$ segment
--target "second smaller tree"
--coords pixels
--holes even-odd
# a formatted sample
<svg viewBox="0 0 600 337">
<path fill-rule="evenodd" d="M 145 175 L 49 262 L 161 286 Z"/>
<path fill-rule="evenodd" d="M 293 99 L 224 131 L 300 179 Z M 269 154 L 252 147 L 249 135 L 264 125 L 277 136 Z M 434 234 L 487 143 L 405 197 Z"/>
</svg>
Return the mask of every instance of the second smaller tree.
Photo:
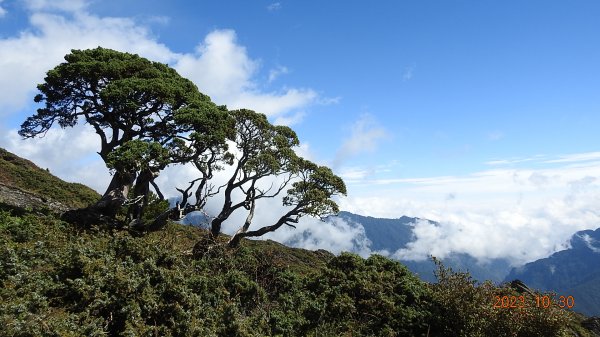
<svg viewBox="0 0 600 337">
<path fill-rule="evenodd" d="M 299 143 L 297 136 L 289 127 L 272 125 L 264 115 L 247 109 L 231 111 L 235 125 L 234 148 L 233 153 L 225 156 L 227 163 L 233 165 L 232 174 L 223 186 L 223 203 L 220 211 L 211 222 L 211 234 L 214 239 L 220 234 L 222 225 L 235 212 L 244 208 L 248 213 L 244 223 L 229 241 L 229 246 L 237 246 L 243 237 L 256 237 L 275 230 L 284 225 L 293 226 L 302 215 L 323 216 L 338 212 L 338 208 L 331 196 L 347 193 L 342 179 L 334 175 L 329 168 L 317 165 L 296 155 L 294 149 Z M 289 208 L 275 223 L 254 230 L 249 230 L 255 213 L 256 203 L 260 199 L 276 197 L 287 188 L 287 194 L 283 199 L 283 205 Z M 199 179 L 204 182 L 206 176 L 201 167 L 197 167 L 202 175 Z M 189 192 L 181 190 L 185 202 Z"/>
</svg>

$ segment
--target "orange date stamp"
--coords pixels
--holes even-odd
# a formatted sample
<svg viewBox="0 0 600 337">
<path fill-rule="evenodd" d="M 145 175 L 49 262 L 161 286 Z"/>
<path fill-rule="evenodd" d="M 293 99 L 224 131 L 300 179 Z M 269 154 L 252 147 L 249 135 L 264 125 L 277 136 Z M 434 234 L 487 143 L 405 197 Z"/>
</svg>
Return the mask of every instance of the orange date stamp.
<svg viewBox="0 0 600 337">
<path fill-rule="evenodd" d="M 572 309 L 575 305 L 575 300 L 573 296 L 569 296 L 531 295 L 534 299 L 533 303 L 527 300 L 527 296 L 523 295 L 518 296 L 512 295 L 507 295 L 503 296 L 495 295 L 493 307 L 495 309 L 519 309 L 532 307 L 548 309 L 554 306 L 563 309 Z"/>
</svg>

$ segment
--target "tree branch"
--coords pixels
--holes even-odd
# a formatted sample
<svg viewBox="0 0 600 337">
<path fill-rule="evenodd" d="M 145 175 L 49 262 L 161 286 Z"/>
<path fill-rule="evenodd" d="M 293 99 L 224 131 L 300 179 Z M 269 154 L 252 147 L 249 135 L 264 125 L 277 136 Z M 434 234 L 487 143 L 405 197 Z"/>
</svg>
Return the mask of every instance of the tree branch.
<svg viewBox="0 0 600 337">
<path fill-rule="evenodd" d="M 265 226 L 253 231 L 247 231 L 249 225 L 245 223 L 243 227 L 231 238 L 228 244 L 230 247 L 234 247 L 239 244 L 241 238 L 248 237 L 256 237 L 261 236 L 269 232 L 272 232 L 278 229 L 285 224 L 295 228 L 297 228 L 288 222 L 297 223 L 302 211 L 300 207 L 296 206 L 291 210 L 281 217 L 279 219 L 275 224 L 269 226 Z M 250 213 L 253 215 L 254 209 L 254 202 Z"/>
<path fill-rule="evenodd" d="M 150 183 L 153 187 L 154 188 L 156 193 L 161 201 L 166 199 L 164 197 L 164 196 L 160 190 L 158 186 L 153 179 L 152 181 L 151 179 Z"/>
</svg>

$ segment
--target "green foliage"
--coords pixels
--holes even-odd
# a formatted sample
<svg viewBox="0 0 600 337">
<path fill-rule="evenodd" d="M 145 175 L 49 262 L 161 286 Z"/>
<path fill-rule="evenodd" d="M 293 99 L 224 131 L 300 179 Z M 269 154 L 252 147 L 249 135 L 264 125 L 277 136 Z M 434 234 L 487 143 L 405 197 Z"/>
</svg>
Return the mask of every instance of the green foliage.
<svg viewBox="0 0 600 337">
<path fill-rule="evenodd" d="M 228 112 L 225 106 L 221 106 L 215 109 L 214 105 L 201 101 L 196 101 L 189 106 L 181 109 L 175 116 L 175 121 L 181 128 L 185 132 L 190 132 L 186 139 L 180 138 L 176 138 L 169 145 L 171 154 L 175 163 L 189 162 L 193 163 L 198 169 L 207 174 L 207 178 L 212 178 L 208 172 L 214 169 L 221 169 L 220 160 L 225 163 L 231 165 L 230 154 L 225 155 L 228 148 L 226 141 L 235 138 L 235 121 Z"/>
<path fill-rule="evenodd" d="M 170 206 L 168 200 L 160 200 L 155 193 L 151 192 L 148 195 L 148 204 L 145 209 L 143 216 L 141 220 L 142 223 L 150 223 L 160 215 L 169 209 Z"/>
<path fill-rule="evenodd" d="M 335 175 L 329 168 L 317 165 L 298 156 L 293 149 L 300 144 L 296 133 L 289 127 L 272 125 L 264 114 L 245 109 L 230 111 L 235 124 L 235 134 L 233 139 L 237 150 L 233 161 L 233 154 L 224 154 L 224 161 L 234 165 L 232 174 L 224 186 L 222 207 L 220 212 L 211 223 L 211 231 L 214 237 L 219 235 L 222 223 L 235 212 L 242 209 L 249 211 L 245 221 L 230 241 L 230 246 L 235 247 L 243 237 L 257 237 L 276 230 L 285 225 L 294 226 L 303 215 L 322 217 L 339 211 L 337 204 L 332 199 L 333 195 L 346 194 L 346 188 L 343 180 Z M 263 198 L 273 198 L 287 188 L 287 194 L 282 200 L 284 206 L 291 206 L 273 223 L 254 230 L 249 230 L 254 214 L 257 201 Z M 203 175 L 197 180 L 206 178 L 207 174 L 202 166 L 195 165 Z M 183 200 L 187 200 L 186 191 L 180 190 L 183 194 Z M 197 200 L 201 200 L 197 192 Z"/>
<path fill-rule="evenodd" d="M 73 50 L 65 58 L 64 62 L 48 72 L 43 84 L 38 85 L 39 92 L 34 101 L 45 103 L 45 107 L 38 110 L 36 115 L 29 117 L 22 125 L 20 133 L 23 137 L 31 137 L 45 133 L 55 122 L 64 128 L 76 125 L 80 117 L 85 118 L 86 122 L 95 127 L 99 135 L 106 137 L 104 130 L 109 129 L 109 135 L 120 137 L 109 140 L 103 137 L 103 145 L 114 147 L 134 138 L 150 138 L 158 141 L 172 137 L 173 119 L 172 111 L 176 110 L 192 101 L 209 101 L 208 97 L 201 94 L 192 82 L 179 76 L 175 70 L 161 63 L 153 62 L 136 55 L 99 47 L 94 49 L 82 50 Z M 118 133 L 112 134 L 113 129 Z"/>
<path fill-rule="evenodd" d="M 73 50 L 65 57 L 65 61 L 47 72 L 44 82 L 38 85 L 39 94 L 33 99 L 38 103 L 43 103 L 43 107 L 38 109 L 36 114 L 27 118 L 22 124 L 19 134 L 26 139 L 45 134 L 56 123 L 62 128 L 73 127 L 82 119 L 94 128 L 100 139 L 100 157 L 114 173 L 113 178 L 102 198 L 94 206 L 96 212 L 113 217 L 127 200 L 127 192 L 134 184 L 138 195 L 146 195 L 150 184 L 166 166 L 172 163 L 190 162 L 191 158 L 181 158 L 177 149 L 182 143 L 175 140 L 192 131 L 192 136 L 198 138 L 198 134 L 215 132 L 215 137 L 206 135 L 211 147 L 216 142 L 224 142 L 224 133 L 221 127 L 211 129 L 214 123 L 205 128 L 194 129 L 200 120 L 226 114 L 197 89 L 193 82 L 180 76 L 175 70 L 164 64 L 150 61 L 137 55 L 99 47 L 86 50 Z M 139 215 L 143 206 L 131 205 L 132 213 Z M 185 116 L 175 118 L 180 112 Z"/>
<path fill-rule="evenodd" d="M 508 286 L 496 287 L 488 281 L 478 285 L 468 273 L 454 272 L 450 269 L 443 266 L 439 260 L 433 258 L 438 268 L 436 275 L 438 283 L 430 285 L 433 296 L 431 306 L 434 320 L 431 329 L 432 335 L 455 336 L 518 336 L 526 337 L 537 336 L 563 336 L 572 335 L 574 323 L 577 319 L 573 313 L 554 305 L 547 308 L 540 306 L 536 303 L 535 295 L 542 296 L 547 295 L 552 297 L 552 294 L 539 294 L 519 293 Z M 497 303 L 496 296 L 503 297 L 516 297 L 515 308 L 494 307 Z M 583 332 L 580 336 L 588 336 Z M 521 301 L 518 296 L 523 296 Z"/>
<path fill-rule="evenodd" d="M 244 223 L 230 244 L 235 247 L 242 237 L 260 236 L 286 225 L 292 226 L 304 215 L 322 217 L 340 211 L 332 196 L 346 193 L 345 183 L 328 168 L 319 166 L 297 156 L 294 150 L 300 143 L 296 133 L 289 127 L 272 125 L 264 114 L 245 109 L 229 111 L 223 106 L 217 106 L 189 80 L 182 77 L 172 68 L 136 55 L 99 47 L 86 50 L 72 50 L 63 63 L 48 71 L 43 83 L 38 85 L 39 94 L 33 99 L 44 106 L 22 123 L 19 134 L 27 139 L 45 134 L 56 123 L 62 128 L 73 127 L 82 119 L 94 128 L 100 139 L 99 154 L 113 174 L 111 182 L 100 200 L 83 217 L 69 213 L 66 218 L 89 226 L 88 218 L 114 220 L 122 207 L 127 204 L 129 224 L 140 224 L 147 203 L 141 201 L 147 199 L 151 184 L 158 194 L 162 195 L 154 181 L 168 165 L 192 163 L 198 170 L 201 176 L 191 181 L 186 189 L 176 188 L 182 195 L 180 207 L 183 214 L 203 209 L 208 199 L 221 191 L 212 184 L 213 172 L 222 169 L 224 165 L 235 165 L 232 175 L 223 187 L 223 207 L 211 224 L 211 232 L 215 238 L 220 234 L 222 224 L 234 212 L 242 208 L 250 211 Z M 273 224 L 249 232 L 257 199 L 276 197 L 293 180 L 293 185 L 282 203 L 292 207 Z M 237 151 L 229 153 L 227 141 L 233 141 Z M 190 191 L 197 182 L 193 205 L 188 199 L 193 195 Z M 155 221 L 155 227 L 163 226 L 166 216 Z M 264 180 L 282 180 L 268 187 Z M 110 226 L 120 227 L 119 221 L 111 221 Z M 241 200 L 234 200 L 239 191 L 242 196 Z M 133 188 L 133 198 L 129 195 Z"/>
<path fill-rule="evenodd" d="M 303 213 L 317 217 L 321 217 L 332 214 L 337 214 L 339 211 L 338 205 L 330 198 L 338 194 L 346 195 L 346 186 L 342 179 L 334 174 L 330 168 L 323 166 L 319 166 L 307 160 L 300 158 L 296 160 L 296 166 L 300 179 L 292 184 L 292 188 L 287 191 L 287 195 L 283 199 L 283 205 L 288 206 L 299 205 Z"/>
<path fill-rule="evenodd" d="M 231 111 L 231 114 L 235 121 L 236 134 L 234 139 L 237 148 L 240 153 L 238 160 L 238 170 L 244 173 L 244 178 L 239 181 L 241 183 L 256 181 L 267 176 L 275 176 L 287 173 L 291 171 L 291 163 L 295 160 L 296 155 L 292 148 L 300 144 L 295 132 L 288 127 L 284 126 L 275 126 L 270 123 L 265 115 L 251 110 L 243 109 Z"/>
<path fill-rule="evenodd" d="M 132 172 L 137 172 L 146 169 L 159 169 L 166 166 L 169 162 L 169 153 L 168 149 L 162 147 L 161 143 L 139 140 L 130 140 L 120 147 L 108 154 L 106 162 L 108 168 L 118 171 Z"/>
<path fill-rule="evenodd" d="M 190 253 L 194 244 L 210 234 L 194 227 L 170 224 L 165 229 L 135 238 L 125 232 L 81 232 L 75 227 L 51 217 L 28 214 L 18 218 L 4 211 L 0 213 L 0 336 L 324 336 L 426 336 L 429 328 L 429 336 L 559 336 L 568 331 L 577 331 L 579 336 L 590 336 L 578 325 L 581 319 L 566 311 L 541 309 L 520 312 L 492 309 L 492 295 L 513 293 L 509 289 L 495 287 L 489 284 L 475 285 L 466 274 L 455 274 L 443 268 L 439 284 L 430 285 L 421 281 L 398 262 L 376 255 L 366 259 L 346 253 L 336 257 L 323 251 L 314 252 L 289 248 L 271 241 L 245 241 L 238 249 L 225 249 L 225 237 L 215 245 L 206 247 L 208 254 L 196 259 Z"/>
<path fill-rule="evenodd" d="M 373 336 L 419 336 L 426 332 L 429 315 L 426 306 L 429 293 L 424 284 L 399 263 L 375 254 L 366 260 L 356 255 L 344 253 L 332 260 L 320 274 L 309 282 L 310 293 L 314 298 L 312 307 L 307 311 L 306 316 L 326 323 L 327 329 L 332 329 L 331 334 Z M 317 324 L 315 331 L 321 330 Z"/>
</svg>

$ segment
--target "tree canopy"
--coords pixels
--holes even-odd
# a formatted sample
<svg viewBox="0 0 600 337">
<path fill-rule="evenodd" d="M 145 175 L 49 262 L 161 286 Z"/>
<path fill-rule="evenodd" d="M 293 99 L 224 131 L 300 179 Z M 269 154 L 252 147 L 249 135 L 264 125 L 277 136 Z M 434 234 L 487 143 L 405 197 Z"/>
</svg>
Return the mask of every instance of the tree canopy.
<svg viewBox="0 0 600 337">
<path fill-rule="evenodd" d="M 113 178 L 101 200 L 95 205 L 96 209 L 107 215 L 114 216 L 120 207 L 128 201 L 131 188 L 135 182 L 136 194 L 147 194 L 151 183 L 166 166 L 175 160 L 182 162 L 184 158 L 171 156 L 169 149 L 178 146 L 172 142 L 182 133 L 191 131 L 195 124 L 184 121 L 196 119 L 206 120 L 215 115 L 227 115 L 220 109 L 189 80 L 182 77 L 173 69 L 163 64 L 150 61 L 140 56 L 99 47 L 91 50 L 74 50 L 64 57 L 66 61 L 48 72 L 44 82 L 38 85 L 39 93 L 34 100 L 45 105 L 21 125 L 20 135 L 27 138 L 43 135 L 56 123 L 63 128 L 75 126 L 81 118 L 94 128 L 100 139 L 100 156 L 113 172 Z M 209 133 L 220 128 L 204 128 L 197 132 Z M 131 207 L 138 210 L 135 216 L 139 217 L 139 203 L 135 202 Z M 176 117 L 181 113 L 184 117 Z M 139 200 L 140 195 L 134 195 Z"/>
</svg>

